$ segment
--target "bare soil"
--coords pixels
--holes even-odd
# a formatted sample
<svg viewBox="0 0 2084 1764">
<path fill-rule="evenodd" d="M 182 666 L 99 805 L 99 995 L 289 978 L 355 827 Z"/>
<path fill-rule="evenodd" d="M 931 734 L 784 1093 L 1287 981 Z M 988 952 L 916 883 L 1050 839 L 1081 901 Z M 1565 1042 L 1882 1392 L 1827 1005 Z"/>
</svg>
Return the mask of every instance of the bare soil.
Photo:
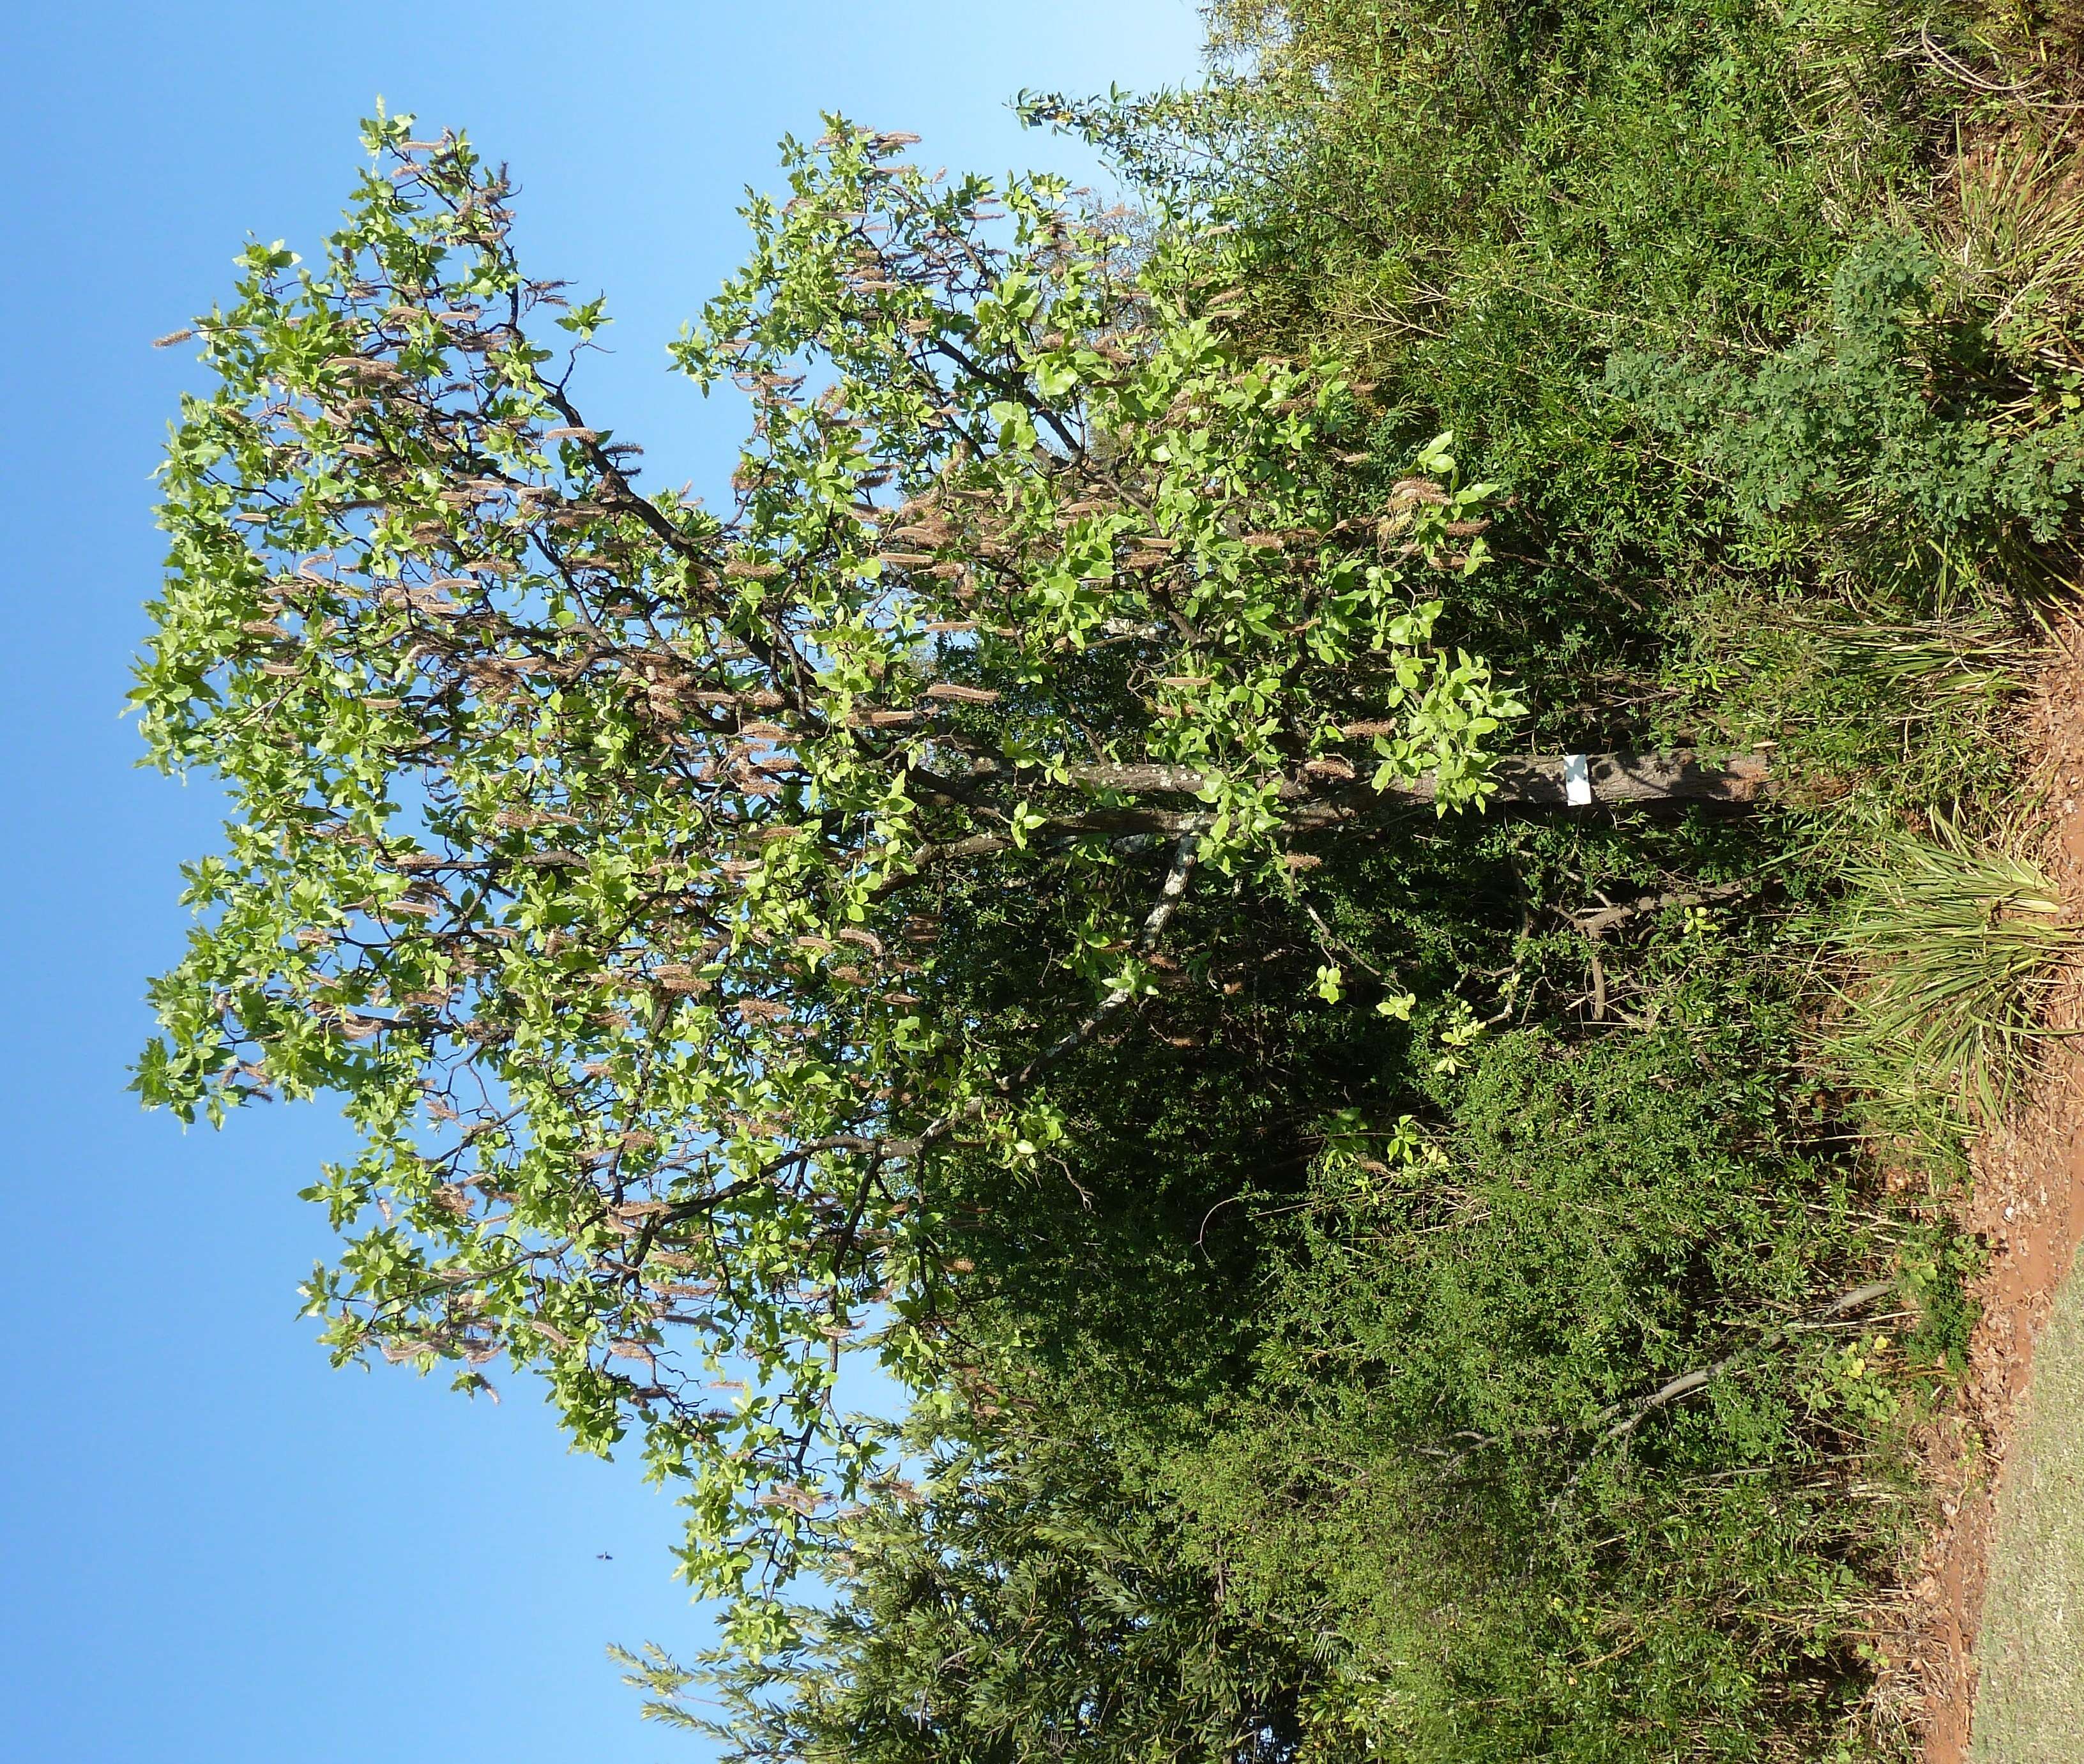
<svg viewBox="0 0 2084 1764">
<path fill-rule="evenodd" d="M 1976 1152 L 1973 1189 L 1958 1203 L 1957 1219 L 1987 1249 L 1986 1266 L 1974 1291 L 1982 1312 L 1970 1346 L 1968 1377 L 1952 1409 L 1931 1428 L 1923 1446 L 1938 1499 L 1937 1520 L 1909 1588 L 1907 1638 L 1894 1673 L 1898 1689 L 1921 1706 L 1925 1764 L 1968 1764 L 1980 1673 L 1976 1652 L 2006 1487 L 2035 1351 L 2084 1232 L 2084 1037 L 2055 1043 L 2033 1103 L 2018 1120 L 1987 1134 Z M 2051 831 L 2044 859 L 2075 914 L 2084 913 L 2084 629 L 2065 633 L 2061 659 L 2044 674 L 2025 732 L 2038 759 L 2035 783 Z M 2055 1003 L 2053 1027 L 2084 1025 L 2084 989 L 2071 986 Z"/>
</svg>

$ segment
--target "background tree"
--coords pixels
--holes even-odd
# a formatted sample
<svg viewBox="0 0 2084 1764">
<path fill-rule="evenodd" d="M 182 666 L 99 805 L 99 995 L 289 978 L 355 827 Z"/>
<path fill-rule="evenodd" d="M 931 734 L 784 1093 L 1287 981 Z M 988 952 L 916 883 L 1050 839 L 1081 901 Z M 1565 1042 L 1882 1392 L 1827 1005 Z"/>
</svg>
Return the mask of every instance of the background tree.
<svg viewBox="0 0 2084 1764">
<path fill-rule="evenodd" d="M 803 1764 L 960 1758 L 985 1762 L 1121 1758 L 1258 1760 L 1290 1756 L 1300 1732 L 1298 1687 L 1326 1676 L 1309 1649 L 1222 1602 L 1207 1567 L 1182 1549 L 1175 1515 L 1127 1482 L 1106 1451 L 1016 1427 L 988 1449 L 938 1453 L 925 1486 L 866 1516 L 849 1533 L 845 1599 L 837 1605 L 792 1607 L 780 1635 L 756 1653 L 725 1645 L 684 1670 L 659 1649 L 620 1656 L 651 1697 L 648 1714 L 716 1739 L 733 1761 Z"/>
</svg>

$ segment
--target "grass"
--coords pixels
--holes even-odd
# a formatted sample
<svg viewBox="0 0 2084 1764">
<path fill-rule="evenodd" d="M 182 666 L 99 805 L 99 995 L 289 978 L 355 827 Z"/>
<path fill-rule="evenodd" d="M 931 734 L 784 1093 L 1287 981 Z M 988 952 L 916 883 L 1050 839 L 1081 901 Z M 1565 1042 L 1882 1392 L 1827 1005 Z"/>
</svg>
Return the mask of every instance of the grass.
<svg viewBox="0 0 2084 1764">
<path fill-rule="evenodd" d="M 1954 167 L 1952 209 L 1937 231 L 1960 295 L 1984 303 L 1992 312 L 1992 329 L 2006 353 L 2020 360 L 2040 357 L 2061 367 L 2084 368 L 2077 321 L 2084 312 L 2084 159 L 2071 138 L 2030 123 L 2026 127 L 1980 142 L 1959 155 Z"/>
<path fill-rule="evenodd" d="M 1860 977 L 1849 992 L 1836 1036 L 1840 1057 L 1862 1091 L 1907 1120 L 1939 1109 L 1967 1126 L 1995 1122 L 2018 1099 L 2051 1033 L 2042 1019 L 2049 990 L 2078 957 L 2079 928 L 2065 922 L 2060 893 L 2043 871 L 2014 855 L 1975 845 L 1951 817 L 1934 814 L 1928 836 L 1894 829 L 1846 870 L 1855 893 L 1832 940 L 1854 960 Z"/>
<path fill-rule="evenodd" d="M 2023 1424 L 2011 1444 L 2000 1495 L 1997 1537 L 1978 1651 L 1981 1672 L 1971 1755 L 1974 1764 L 2069 1764 L 2084 1730 L 2084 1286 L 2072 1275 L 2035 1346 L 2034 1383 Z"/>
</svg>

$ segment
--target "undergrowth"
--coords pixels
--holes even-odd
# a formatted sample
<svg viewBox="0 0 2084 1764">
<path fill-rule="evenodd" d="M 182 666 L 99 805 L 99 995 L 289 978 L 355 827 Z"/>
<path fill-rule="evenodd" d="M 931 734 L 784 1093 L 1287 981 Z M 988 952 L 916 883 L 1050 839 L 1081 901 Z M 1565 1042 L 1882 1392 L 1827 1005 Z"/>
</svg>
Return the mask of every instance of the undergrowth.
<svg viewBox="0 0 2084 1764">
<path fill-rule="evenodd" d="M 1135 1031 L 1086 1054 L 1059 1185 L 951 1168 L 946 1217 L 974 1285 L 947 1326 L 972 1355 L 959 1399 L 917 1423 L 918 1491 L 867 1518 L 834 1606 L 803 1609 L 780 1652 L 643 1669 L 667 1710 L 706 1689 L 733 1703 L 735 1757 L 1641 1760 L 1907 1758 L 1916 1734 L 1889 1669 L 1890 1601 L 1925 1516 L 1908 1440 L 1963 1368 L 1976 1253 L 1946 1223 L 1967 1141 L 2031 1076 L 2041 1003 L 2075 932 L 2012 826 L 2024 784 L 2017 706 L 2077 573 L 2084 477 L 2084 180 L 2065 28 L 2040 16 L 1744 0 L 1225 0 L 1214 16 L 1222 61 L 1204 87 L 1135 100 L 1029 99 L 1030 114 L 1099 141 L 1158 203 L 1206 212 L 1257 253 L 1234 322 L 1240 348 L 1343 350 L 1371 380 L 1378 469 L 1451 430 L 1466 475 L 1503 486 L 1492 557 L 1442 617 L 1527 699 L 1532 748 L 1757 748 L 1774 759 L 1774 801 L 1751 818 L 1449 823 L 1300 856 L 1294 898 L 1230 898 L 1236 972 L 1159 991 Z M 1044 933 L 1020 901 L 955 901 L 975 947 L 1025 950 Z"/>
</svg>

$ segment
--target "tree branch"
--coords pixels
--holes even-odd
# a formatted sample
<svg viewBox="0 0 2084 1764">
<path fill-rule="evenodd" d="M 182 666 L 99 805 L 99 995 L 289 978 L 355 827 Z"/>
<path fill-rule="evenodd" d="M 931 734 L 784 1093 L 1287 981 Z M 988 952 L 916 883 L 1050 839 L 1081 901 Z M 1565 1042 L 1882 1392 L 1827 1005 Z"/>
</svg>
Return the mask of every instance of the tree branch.
<svg viewBox="0 0 2084 1764">
<path fill-rule="evenodd" d="M 1612 753 L 1582 756 L 1586 761 L 1594 804 L 1632 805 L 1696 801 L 1749 804 L 1764 793 L 1771 781 L 1769 761 L 1761 754 L 1734 755 L 1720 765 L 1684 750 L 1642 753 Z M 1404 804 L 1432 803 L 1438 796 L 1438 777 L 1430 771 L 1413 778 L 1394 780 L 1379 792 L 1367 784 L 1353 784 L 1327 794 L 1321 784 L 1306 778 L 1284 778 L 1278 791 L 1282 799 L 1307 803 L 1305 816 L 1325 823 L 1351 818 L 1353 808 L 1373 808 L 1387 800 Z M 1078 788 L 1139 795 L 1199 795 L 1209 783 L 1208 775 L 1191 767 L 1155 763 L 1074 764 L 1065 769 L 1070 782 Z M 1565 755 L 1500 758 L 1493 767 L 1494 805 L 1529 808 L 1569 807 Z M 1003 769 L 987 759 L 972 766 L 969 777 L 994 775 Z"/>
<path fill-rule="evenodd" d="M 1762 755 L 1735 755 L 1719 766 L 1686 752 L 1586 755 L 1594 806 L 1623 807 L 1652 812 L 1682 808 L 1691 803 L 1746 808 L 1765 796 L 1772 782 L 1769 761 Z M 1438 801 L 1438 777 L 1429 772 L 1413 779 L 1392 781 L 1379 792 L 1366 782 L 1346 784 L 1328 792 L 1307 779 L 1285 779 L 1278 788 L 1281 799 L 1298 804 L 1285 820 L 1290 833 L 1315 833 L 1383 819 Z M 1205 813 L 1128 804 L 1050 818 L 1029 831 L 1029 839 L 1153 833 L 1176 837 L 1205 830 L 1213 818 Z M 1569 808 L 1564 755 L 1497 761 L 1492 774 L 1497 787 L 1485 806 L 1490 812 L 1531 812 Z M 1198 795 L 1209 779 L 1192 768 L 1153 763 L 1080 764 L 1065 769 L 1073 787 L 1149 795 Z M 917 855 L 919 865 L 994 854 L 1014 846 L 1010 833 L 989 831 L 921 847 Z M 998 775 L 1006 770 L 987 759 L 965 774 L 972 778 Z"/>
<path fill-rule="evenodd" d="M 1747 1350 L 1733 1350 L 1709 1365 L 1679 1376 L 1633 1406 L 1631 1411 L 1614 1423 L 1604 1435 L 1603 1443 L 1610 1443 L 1627 1436 L 1650 1417 L 1707 1385 L 1714 1376 L 1728 1368 L 1743 1353 L 1764 1354 L 1781 1345 L 1800 1323 L 1774 1328 Z M 1892 1281 L 1871 1283 L 1840 1295 L 1805 1321 L 1811 1325 L 1828 1321 L 1862 1308 L 1896 1289 Z M 1619 1410 L 1618 1405 L 1602 1413 L 1593 1425 L 1603 1424 Z"/>
</svg>

